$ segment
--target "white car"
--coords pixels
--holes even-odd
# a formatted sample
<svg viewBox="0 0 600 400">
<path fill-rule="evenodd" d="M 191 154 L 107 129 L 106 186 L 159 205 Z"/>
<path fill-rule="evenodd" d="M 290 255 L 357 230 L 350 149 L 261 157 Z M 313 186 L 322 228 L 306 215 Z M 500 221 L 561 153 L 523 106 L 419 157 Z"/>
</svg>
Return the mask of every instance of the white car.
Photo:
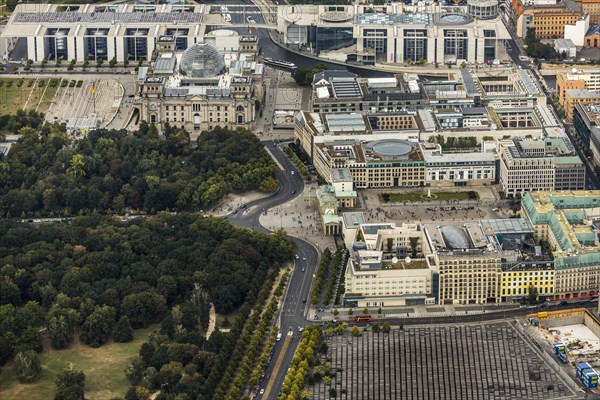
<svg viewBox="0 0 600 400">
<path fill-rule="evenodd" d="M 264 388 L 260 390 L 259 394 L 262 395 L 264 394 L 265 390 Z"/>
<path fill-rule="evenodd" d="M 256 22 L 252 16 L 248 16 L 247 18 L 247 22 L 251 24 L 255 24 Z"/>
</svg>

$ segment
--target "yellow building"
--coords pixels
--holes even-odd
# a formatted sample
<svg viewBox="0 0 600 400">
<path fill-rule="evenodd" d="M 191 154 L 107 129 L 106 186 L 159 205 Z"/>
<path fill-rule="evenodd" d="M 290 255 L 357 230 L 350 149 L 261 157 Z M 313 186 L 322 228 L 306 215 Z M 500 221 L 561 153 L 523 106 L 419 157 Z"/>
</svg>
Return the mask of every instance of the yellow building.
<svg viewBox="0 0 600 400">
<path fill-rule="evenodd" d="M 566 73 L 558 73 L 556 76 L 556 89 L 559 103 L 564 109 L 565 103 L 566 91 L 572 89 L 586 89 L 586 83 L 585 76 L 576 74 Z"/>
<path fill-rule="evenodd" d="M 563 38 L 565 25 L 571 25 L 576 23 L 581 17 L 581 13 L 565 10 L 566 11 L 544 12 L 538 12 L 534 14 L 533 21 L 533 26 L 535 29 L 536 40 L 545 39 L 552 39 Z"/>
<path fill-rule="evenodd" d="M 531 269 L 513 270 L 503 271 L 501 279 L 501 295 L 504 300 L 514 300 L 529 296 L 531 286 L 537 290 L 538 296 L 543 297 L 554 295 L 554 278 L 555 274 L 552 266 L 552 262 L 549 262 L 549 267 L 542 269 Z"/>
<path fill-rule="evenodd" d="M 576 0 L 576 4 L 580 7 L 583 14 L 588 14 L 590 19 L 589 22 L 591 24 L 600 24 L 600 0 Z"/>
</svg>

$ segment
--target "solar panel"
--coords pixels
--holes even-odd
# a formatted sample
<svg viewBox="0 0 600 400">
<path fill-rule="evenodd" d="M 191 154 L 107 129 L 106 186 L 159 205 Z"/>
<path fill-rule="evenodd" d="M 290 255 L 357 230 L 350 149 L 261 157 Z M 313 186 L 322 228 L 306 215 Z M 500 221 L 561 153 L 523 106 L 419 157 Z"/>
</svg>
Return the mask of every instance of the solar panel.
<svg viewBox="0 0 600 400">
<path fill-rule="evenodd" d="M 335 96 L 335 97 L 340 98 L 350 98 L 361 97 L 361 93 L 359 85 L 355 79 L 337 79 L 332 79 L 332 84 Z"/>
<path fill-rule="evenodd" d="M 72 12 L 68 11 L 66 12 L 52 12 L 48 13 L 36 12 L 20 12 L 15 15 L 14 23 L 17 23 L 105 23 L 129 24 L 142 23 L 201 23 L 204 16 L 200 13 L 188 13 L 132 12 L 128 13 L 116 12 L 99 12 L 90 13 Z"/>
<path fill-rule="evenodd" d="M 537 86 L 533 81 L 527 71 L 522 69 L 518 69 L 517 72 L 520 78 L 523 83 L 528 94 L 532 95 L 539 94 L 539 91 Z"/>
</svg>

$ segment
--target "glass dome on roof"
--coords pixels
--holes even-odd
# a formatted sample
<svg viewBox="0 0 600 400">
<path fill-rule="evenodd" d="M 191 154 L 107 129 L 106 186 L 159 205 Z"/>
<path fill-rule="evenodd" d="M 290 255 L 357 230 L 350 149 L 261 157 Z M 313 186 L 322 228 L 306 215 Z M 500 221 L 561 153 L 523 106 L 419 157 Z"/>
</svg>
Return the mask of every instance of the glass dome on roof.
<svg viewBox="0 0 600 400">
<path fill-rule="evenodd" d="M 180 64 L 180 72 L 186 76 L 195 78 L 212 77 L 219 75 L 224 71 L 225 67 L 224 57 L 214 46 L 204 43 L 199 43 L 191 46 L 185 50 L 182 56 Z"/>
<path fill-rule="evenodd" d="M 440 228 L 441 233 L 444 240 L 448 248 L 453 249 L 468 249 L 472 248 L 471 242 L 469 238 L 468 234 L 465 229 L 459 226 L 450 226 L 444 226 Z"/>
</svg>

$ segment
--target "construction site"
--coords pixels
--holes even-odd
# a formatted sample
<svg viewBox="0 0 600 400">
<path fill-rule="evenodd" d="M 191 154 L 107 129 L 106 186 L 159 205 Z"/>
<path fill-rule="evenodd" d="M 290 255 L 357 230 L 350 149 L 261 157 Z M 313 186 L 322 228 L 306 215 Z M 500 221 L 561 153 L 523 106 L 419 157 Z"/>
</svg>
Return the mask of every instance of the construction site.
<svg viewBox="0 0 600 400">
<path fill-rule="evenodd" d="M 597 392 L 600 363 L 600 322 L 597 316 L 584 308 L 549 312 L 542 312 L 528 315 L 530 325 L 529 329 L 533 334 L 547 342 L 551 347 L 556 359 L 564 364 L 564 369 L 587 389 L 595 393 Z"/>
</svg>

